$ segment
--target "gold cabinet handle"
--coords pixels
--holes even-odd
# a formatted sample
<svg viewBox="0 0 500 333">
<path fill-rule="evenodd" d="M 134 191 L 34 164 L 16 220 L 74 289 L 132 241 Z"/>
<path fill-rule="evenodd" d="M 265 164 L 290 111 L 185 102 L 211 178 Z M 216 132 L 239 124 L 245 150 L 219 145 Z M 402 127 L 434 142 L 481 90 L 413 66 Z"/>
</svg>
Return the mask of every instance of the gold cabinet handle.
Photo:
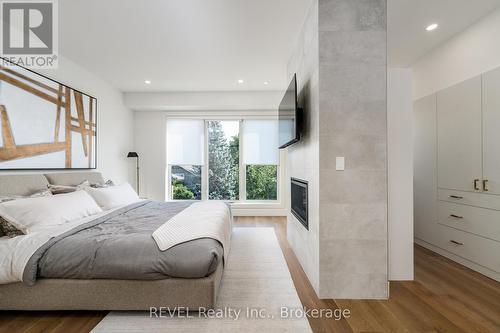
<svg viewBox="0 0 500 333">
<path fill-rule="evenodd" d="M 479 191 L 480 189 L 478 185 L 478 181 L 479 183 L 480 179 L 474 179 L 474 190 Z"/>
<path fill-rule="evenodd" d="M 463 216 L 456 215 L 454 214 L 450 214 L 450 218 L 451 217 L 459 219 L 463 219 Z"/>
<path fill-rule="evenodd" d="M 461 196 L 453 195 L 449 195 L 450 198 L 457 199 L 463 199 L 463 197 Z"/>
<path fill-rule="evenodd" d="M 487 186 L 488 180 L 484 180 L 482 181 L 483 191 L 487 192 L 488 191 L 488 187 Z"/>
</svg>

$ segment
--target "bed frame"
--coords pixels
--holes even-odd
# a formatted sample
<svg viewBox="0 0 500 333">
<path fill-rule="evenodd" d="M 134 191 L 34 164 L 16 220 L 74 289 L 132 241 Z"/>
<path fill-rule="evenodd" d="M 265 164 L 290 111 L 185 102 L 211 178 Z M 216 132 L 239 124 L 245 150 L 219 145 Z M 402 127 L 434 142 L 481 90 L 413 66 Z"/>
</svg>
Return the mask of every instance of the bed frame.
<svg viewBox="0 0 500 333">
<path fill-rule="evenodd" d="M 210 276 L 197 279 L 190 279 L 172 278 L 161 280 L 148 281 L 130 280 L 96 279 L 89 280 L 77 279 L 38 279 L 35 285 L 31 287 L 18 283 L 0 285 L 0 310 L 148 310 L 152 307 L 188 307 L 195 310 L 200 307 L 211 308 L 215 306 L 223 271 L 222 262 Z M 0 196 L 9 195 L 28 195 L 38 190 L 46 188 L 48 184 L 67 185 L 76 185 L 85 180 L 93 182 L 104 182 L 101 174 L 97 172 L 69 172 L 65 173 L 6 175 L 0 176 Z"/>
</svg>

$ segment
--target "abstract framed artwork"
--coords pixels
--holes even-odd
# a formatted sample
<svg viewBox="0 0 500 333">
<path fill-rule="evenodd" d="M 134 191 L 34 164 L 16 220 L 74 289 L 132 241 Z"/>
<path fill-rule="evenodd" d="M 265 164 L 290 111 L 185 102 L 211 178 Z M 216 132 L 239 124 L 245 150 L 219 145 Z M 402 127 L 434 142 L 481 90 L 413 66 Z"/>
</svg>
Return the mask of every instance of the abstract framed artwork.
<svg viewBox="0 0 500 333">
<path fill-rule="evenodd" d="M 9 61 L 2 59 L 3 63 L 0 68 L 0 170 L 85 169 L 95 169 L 97 165 L 97 102 L 96 98 L 22 67 L 11 64 L 4 66 Z"/>
</svg>

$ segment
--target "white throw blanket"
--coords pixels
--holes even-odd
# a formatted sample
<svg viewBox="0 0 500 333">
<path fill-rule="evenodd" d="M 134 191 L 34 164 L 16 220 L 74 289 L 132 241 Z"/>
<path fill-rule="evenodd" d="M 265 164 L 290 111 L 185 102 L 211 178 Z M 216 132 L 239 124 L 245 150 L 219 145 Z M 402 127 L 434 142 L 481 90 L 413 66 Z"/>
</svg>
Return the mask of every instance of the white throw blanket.
<svg viewBox="0 0 500 333">
<path fill-rule="evenodd" d="M 153 232 L 152 235 L 160 250 L 164 251 L 176 245 L 189 241 L 202 238 L 210 238 L 218 241 L 223 245 L 224 257 L 227 261 L 229 251 L 232 226 L 231 212 L 227 204 L 217 201 L 202 201 L 193 204 L 176 215 Z"/>
</svg>

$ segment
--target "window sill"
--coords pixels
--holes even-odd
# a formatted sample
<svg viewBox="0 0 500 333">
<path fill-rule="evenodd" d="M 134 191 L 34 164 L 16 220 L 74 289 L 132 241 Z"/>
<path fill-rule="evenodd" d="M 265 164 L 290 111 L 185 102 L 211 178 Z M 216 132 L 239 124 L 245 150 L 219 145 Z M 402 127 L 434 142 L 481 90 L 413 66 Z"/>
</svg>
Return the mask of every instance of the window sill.
<svg viewBox="0 0 500 333">
<path fill-rule="evenodd" d="M 231 203 L 231 207 L 237 209 L 269 209 L 284 208 L 284 204 L 283 206 L 279 201 L 247 201 L 243 202 L 233 202 Z"/>
<path fill-rule="evenodd" d="M 263 200 L 259 201 L 258 200 L 252 201 L 241 201 L 221 200 L 209 200 L 212 201 L 221 201 L 229 203 L 233 208 L 269 208 L 273 209 L 280 208 L 284 208 L 280 201 L 276 200 L 271 200 L 267 201 Z M 166 200 L 172 202 L 198 202 L 202 200 L 184 200 Z"/>
<path fill-rule="evenodd" d="M 278 201 L 270 201 L 232 202 L 226 201 L 230 203 L 234 216 L 286 216 L 287 211 L 286 210 L 285 205 Z M 197 202 L 200 200 L 170 200 L 168 201 L 177 202 L 185 201 L 192 202 Z"/>
</svg>

